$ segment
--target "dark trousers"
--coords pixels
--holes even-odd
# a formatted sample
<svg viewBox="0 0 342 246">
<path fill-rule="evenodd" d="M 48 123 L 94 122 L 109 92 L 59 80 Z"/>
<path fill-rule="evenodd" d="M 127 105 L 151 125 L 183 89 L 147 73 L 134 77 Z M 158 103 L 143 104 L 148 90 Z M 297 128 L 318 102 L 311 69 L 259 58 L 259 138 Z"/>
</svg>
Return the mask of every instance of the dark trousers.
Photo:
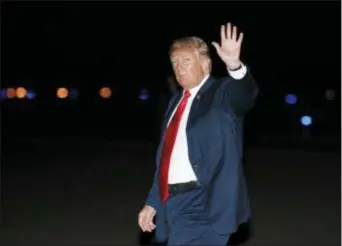
<svg viewBox="0 0 342 246">
<path fill-rule="evenodd" d="M 230 235 L 221 235 L 215 232 L 210 225 L 204 205 L 204 192 L 202 188 L 198 188 L 181 194 L 171 195 L 166 204 L 166 216 L 169 229 L 169 234 L 168 245 L 226 245 Z"/>
</svg>

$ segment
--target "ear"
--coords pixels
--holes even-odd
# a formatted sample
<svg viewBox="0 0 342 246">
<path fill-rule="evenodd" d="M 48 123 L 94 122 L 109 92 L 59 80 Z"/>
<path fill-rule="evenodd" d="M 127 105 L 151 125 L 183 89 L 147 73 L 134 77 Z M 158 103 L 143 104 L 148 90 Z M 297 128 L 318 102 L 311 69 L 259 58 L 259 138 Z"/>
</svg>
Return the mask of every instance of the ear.
<svg viewBox="0 0 342 246">
<path fill-rule="evenodd" d="M 203 70 L 205 71 L 209 71 L 209 67 L 210 61 L 208 57 L 201 57 L 201 65 Z"/>
</svg>

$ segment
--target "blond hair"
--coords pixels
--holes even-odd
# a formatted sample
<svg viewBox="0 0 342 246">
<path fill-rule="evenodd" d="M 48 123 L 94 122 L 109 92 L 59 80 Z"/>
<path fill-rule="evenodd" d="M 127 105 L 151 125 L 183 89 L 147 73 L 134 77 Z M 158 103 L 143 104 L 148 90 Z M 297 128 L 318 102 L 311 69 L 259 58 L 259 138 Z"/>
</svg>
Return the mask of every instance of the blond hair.
<svg viewBox="0 0 342 246">
<path fill-rule="evenodd" d="M 191 37 L 185 37 L 175 40 L 171 45 L 169 51 L 169 55 L 171 56 L 174 51 L 178 49 L 187 48 L 191 48 L 196 50 L 200 56 L 202 56 L 209 59 L 208 68 L 208 72 L 211 72 L 212 67 L 212 63 L 209 51 L 209 48 L 206 42 L 202 39 L 198 37 L 194 36 Z"/>
</svg>

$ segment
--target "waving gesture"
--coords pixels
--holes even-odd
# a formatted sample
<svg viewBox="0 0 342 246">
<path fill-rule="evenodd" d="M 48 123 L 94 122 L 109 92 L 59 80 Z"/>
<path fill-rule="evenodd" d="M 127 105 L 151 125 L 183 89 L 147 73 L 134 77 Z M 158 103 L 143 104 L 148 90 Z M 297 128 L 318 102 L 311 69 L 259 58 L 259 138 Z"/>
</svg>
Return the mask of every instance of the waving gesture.
<svg viewBox="0 0 342 246">
<path fill-rule="evenodd" d="M 243 38 L 243 32 L 238 35 L 237 31 L 237 27 L 235 26 L 232 27 L 231 23 L 228 23 L 227 26 L 223 25 L 221 27 L 221 45 L 215 42 L 212 43 L 216 49 L 217 52 L 219 56 L 229 69 L 233 70 L 239 67 L 241 63 L 240 60 L 240 56 L 241 46 Z"/>
</svg>

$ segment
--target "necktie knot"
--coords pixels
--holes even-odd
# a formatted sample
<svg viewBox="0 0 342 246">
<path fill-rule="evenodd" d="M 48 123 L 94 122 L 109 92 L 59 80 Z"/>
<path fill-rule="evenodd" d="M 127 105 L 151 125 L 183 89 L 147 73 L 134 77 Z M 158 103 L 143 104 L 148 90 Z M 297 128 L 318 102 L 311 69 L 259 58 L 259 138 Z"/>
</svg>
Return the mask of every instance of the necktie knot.
<svg viewBox="0 0 342 246">
<path fill-rule="evenodd" d="M 188 91 L 185 91 L 184 96 L 184 98 L 189 98 L 191 95 L 192 94 Z"/>
</svg>

